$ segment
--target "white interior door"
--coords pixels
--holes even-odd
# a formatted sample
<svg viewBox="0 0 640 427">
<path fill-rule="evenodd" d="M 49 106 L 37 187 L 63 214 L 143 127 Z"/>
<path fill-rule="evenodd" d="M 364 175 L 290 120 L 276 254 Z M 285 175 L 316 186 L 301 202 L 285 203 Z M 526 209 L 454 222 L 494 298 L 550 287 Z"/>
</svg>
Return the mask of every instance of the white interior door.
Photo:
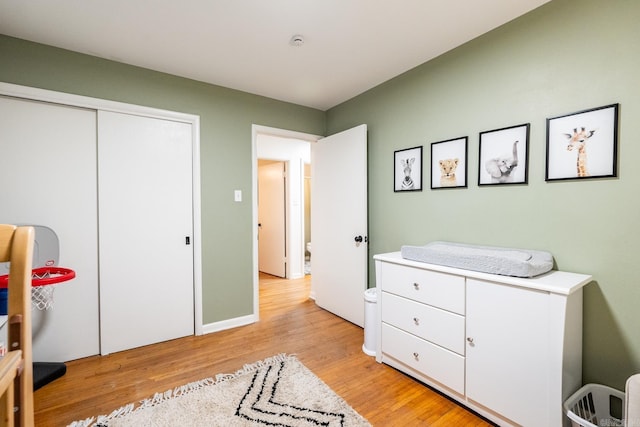
<svg viewBox="0 0 640 427">
<path fill-rule="evenodd" d="M 51 228 L 57 234 L 60 244 L 60 265 L 75 270 L 76 279 L 56 285 L 54 293 L 54 307 L 45 311 L 33 310 L 33 352 L 35 361 L 62 362 L 97 354 L 99 350 L 98 329 L 98 285 L 96 160 L 96 111 L 47 103 L 0 96 L 0 223 L 42 225 Z"/>
<path fill-rule="evenodd" d="M 98 173 L 100 273 L 100 313 L 101 353 L 104 354 L 194 334 L 193 247 L 190 240 L 193 234 L 192 175 L 192 129 L 190 124 L 179 122 L 132 115 L 100 111 L 98 118 Z"/>
<path fill-rule="evenodd" d="M 312 190 L 313 200 L 311 204 L 312 268 L 312 288 L 319 306 L 361 327 L 364 325 L 364 292 L 367 287 L 367 262 L 368 256 L 367 233 L 367 128 L 365 124 L 320 140 L 311 146 Z"/>
<path fill-rule="evenodd" d="M 258 257 L 259 271 L 279 277 L 286 277 L 286 245 L 285 178 L 285 162 L 275 162 L 259 166 L 258 171 L 258 248 L 259 252 Z"/>
</svg>

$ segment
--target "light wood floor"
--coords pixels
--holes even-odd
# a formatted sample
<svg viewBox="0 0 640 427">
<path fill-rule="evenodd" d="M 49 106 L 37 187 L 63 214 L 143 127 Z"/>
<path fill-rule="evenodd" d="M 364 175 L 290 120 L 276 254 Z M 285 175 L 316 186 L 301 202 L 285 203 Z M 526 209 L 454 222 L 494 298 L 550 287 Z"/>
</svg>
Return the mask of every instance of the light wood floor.
<svg viewBox="0 0 640 427">
<path fill-rule="evenodd" d="M 67 374 L 35 392 L 35 419 L 37 427 L 64 426 L 73 421 L 95 415 L 108 413 L 117 408 L 192 381 L 222 373 L 234 372 L 245 364 L 254 362 L 279 353 L 293 354 L 375 426 L 487 426 L 491 425 L 460 406 L 412 379 L 362 353 L 363 330 L 319 308 L 309 299 L 310 279 L 286 280 L 261 274 L 260 287 L 260 321 L 251 325 L 196 337 L 188 337 L 104 356 L 95 356 L 67 363 Z"/>
</svg>

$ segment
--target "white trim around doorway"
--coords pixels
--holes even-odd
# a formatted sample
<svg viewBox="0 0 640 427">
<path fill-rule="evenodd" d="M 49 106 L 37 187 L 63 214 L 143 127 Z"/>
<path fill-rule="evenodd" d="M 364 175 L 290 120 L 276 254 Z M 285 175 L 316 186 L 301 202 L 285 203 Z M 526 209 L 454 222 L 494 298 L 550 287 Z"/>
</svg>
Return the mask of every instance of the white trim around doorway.
<svg viewBox="0 0 640 427">
<path fill-rule="evenodd" d="M 252 127 L 252 223 L 253 227 L 252 236 L 252 242 L 253 249 L 252 253 L 253 259 L 253 308 L 255 321 L 259 321 L 259 283 L 258 260 L 258 245 L 257 241 L 258 237 L 258 172 L 257 168 L 258 160 L 258 135 L 267 135 L 290 139 L 305 141 L 312 143 L 317 142 L 323 136 L 276 128 L 253 124 Z M 287 266 L 287 277 L 289 277 L 291 267 Z M 287 159 L 279 159 L 277 160 L 287 161 Z"/>
</svg>

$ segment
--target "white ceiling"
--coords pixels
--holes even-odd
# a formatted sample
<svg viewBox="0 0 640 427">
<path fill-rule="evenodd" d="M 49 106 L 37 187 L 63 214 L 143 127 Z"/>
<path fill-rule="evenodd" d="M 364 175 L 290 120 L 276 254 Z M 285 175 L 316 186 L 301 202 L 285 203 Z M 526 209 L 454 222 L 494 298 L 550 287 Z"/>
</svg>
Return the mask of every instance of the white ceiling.
<svg viewBox="0 0 640 427">
<path fill-rule="evenodd" d="M 551 0 L 166 0 L 0 0 L 0 33 L 96 56 L 324 110 L 328 109 L 517 17 Z M 304 44 L 297 48 L 288 43 L 295 34 L 304 36 Z"/>
</svg>

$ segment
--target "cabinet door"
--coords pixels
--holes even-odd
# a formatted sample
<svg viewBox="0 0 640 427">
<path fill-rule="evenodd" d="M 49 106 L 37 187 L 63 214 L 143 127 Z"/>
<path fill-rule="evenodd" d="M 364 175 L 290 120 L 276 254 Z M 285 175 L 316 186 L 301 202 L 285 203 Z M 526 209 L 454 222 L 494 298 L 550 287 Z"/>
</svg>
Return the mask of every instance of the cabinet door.
<svg viewBox="0 0 640 427">
<path fill-rule="evenodd" d="M 468 398 L 524 426 L 549 426 L 548 395 L 549 358 L 548 353 L 549 319 L 548 313 L 549 295 L 544 292 L 526 290 L 506 285 L 467 279 L 467 366 L 466 387 Z"/>
</svg>

